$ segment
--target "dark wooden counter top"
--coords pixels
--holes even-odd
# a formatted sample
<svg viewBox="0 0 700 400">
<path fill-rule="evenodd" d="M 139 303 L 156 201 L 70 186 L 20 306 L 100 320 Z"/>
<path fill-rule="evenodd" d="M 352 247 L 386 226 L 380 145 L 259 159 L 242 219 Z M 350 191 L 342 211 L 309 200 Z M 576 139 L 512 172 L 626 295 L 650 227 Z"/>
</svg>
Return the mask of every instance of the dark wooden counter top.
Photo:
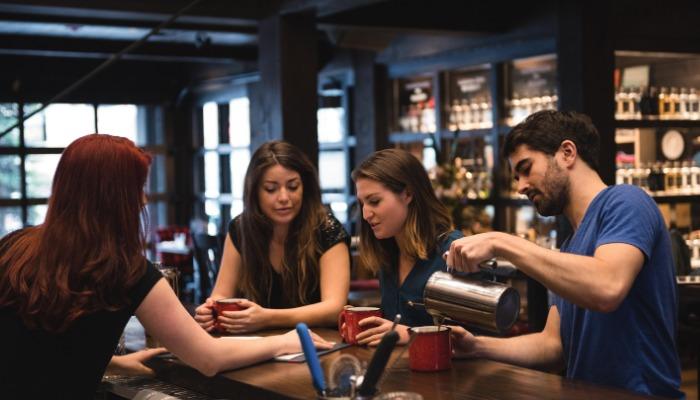
<svg viewBox="0 0 700 400">
<path fill-rule="evenodd" d="M 425 400 L 458 399 L 629 399 L 651 398 L 624 390 L 593 385 L 583 382 L 569 380 L 557 375 L 485 360 L 453 360 L 452 369 L 435 373 L 413 372 L 408 368 L 408 351 L 394 364 L 403 347 L 396 347 L 380 388 L 381 392 L 400 391 L 412 391 L 422 394 Z M 307 365 L 303 363 L 265 362 L 252 366 L 222 373 L 210 379 L 175 359 L 158 359 L 151 363 L 160 378 L 184 387 L 204 393 L 216 398 L 255 399 L 316 399 Z M 320 357 L 322 365 L 327 374 L 331 362 L 342 354 L 352 354 L 362 361 L 370 361 L 374 348 L 352 346 Z M 339 340 L 338 332 L 328 329 L 313 329 L 325 338 L 332 340 Z"/>
</svg>

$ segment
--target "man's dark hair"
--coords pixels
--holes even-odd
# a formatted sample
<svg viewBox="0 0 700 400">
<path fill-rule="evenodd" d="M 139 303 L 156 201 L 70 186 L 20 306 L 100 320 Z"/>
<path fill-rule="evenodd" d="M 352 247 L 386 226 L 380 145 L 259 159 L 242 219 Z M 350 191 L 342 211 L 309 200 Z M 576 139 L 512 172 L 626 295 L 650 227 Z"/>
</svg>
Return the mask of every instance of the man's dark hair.
<svg viewBox="0 0 700 400">
<path fill-rule="evenodd" d="M 564 140 L 571 140 L 576 146 L 579 156 L 594 170 L 598 171 L 598 155 L 600 147 L 600 136 L 595 126 L 587 115 L 575 112 L 564 112 L 549 110 L 544 110 L 532 114 L 512 129 L 506 137 L 503 149 L 503 157 L 508 158 L 520 145 L 524 144 L 535 150 L 543 152 L 551 156 L 555 154 Z"/>
</svg>

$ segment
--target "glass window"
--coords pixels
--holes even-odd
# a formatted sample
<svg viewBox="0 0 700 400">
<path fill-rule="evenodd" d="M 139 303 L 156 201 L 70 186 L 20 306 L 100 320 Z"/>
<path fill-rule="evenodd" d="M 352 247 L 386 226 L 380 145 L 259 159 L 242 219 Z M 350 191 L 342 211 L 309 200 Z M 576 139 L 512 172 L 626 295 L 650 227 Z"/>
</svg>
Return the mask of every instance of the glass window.
<svg viewBox="0 0 700 400">
<path fill-rule="evenodd" d="M 205 212 L 209 218 L 208 226 L 207 230 L 210 232 L 217 232 L 220 224 L 221 219 L 221 215 L 220 206 L 219 202 L 215 200 L 205 200 Z"/>
<path fill-rule="evenodd" d="M 95 132 L 95 121 L 94 106 L 87 104 L 52 104 L 45 109 L 40 113 L 27 120 L 25 127 L 25 142 L 27 146 L 40 147 L 65 147 L 79 137 Z"/>
<path fill-rule="evenodd" d="M 243 200 L 239 199 L 236 199 L 232 201 L 231 208 L 231 213 L 230 217 L 233 218 L 242 213 L 243 211 L 244 205 Z"/>
<path fill-rule="evenodd" d="M 36 205 L 28 207 L 27 224 L 31 226 L 39 225 L 44 222 L 47 212 L 48 206 L 44 204 L 45 205 Z"/>
<path fill-rule="evenodd" d="M 126 104 L 124 105 L 100 105 L 97 109 L 98 132 L 112 135 L 125 137 L 131 140 L 135 143 L 138 143 L 138 108 L 136 105 Z"/>
<path fill-rule="evenodd" d="M 53 177 L 61 154 L 31 154 L 26 157 L 26 174 L 27 196 L 31 198 L 46 198 L 50 196 L 51 186 Z"/>
<path fill-rule="evenodd" d="M 218 109 L 218 105 L 214 102 L 210 102 L 203 105 L 203 129 L 204 139 L 203 143 L 205 148 L 216 148 L 219 143 L 219 138 Z"/>
<path fill-rule="evenodd" d="M 345 189 L 347 176 L 345 153 L 342 151 L 324 151 L 319 153 L 319 171 L 320 185 L 322 189 Z"/>
<path fill-rule="evenodd" d="M 250 132 L 249 109 L 249 99 L 244 97 L 231 100 L 229 104 L 229 140 L 231 145 L 235 147 L 248 147 L 250 144 Z"/>
<path fill-rule="evenodd" d="M 342 142 L 344 134 L 343 126 L 344 118 L 344 109 L 339 107 L 337 108 L 320 108 L 317 113 L 318 125 L 318 139 L 320 143 L 337 143 Z"/>
<path fill-rule="evenodd" d="M 18 229 L 22 228 L 22 222 L 21 207 L 0 207 L 0 236 L 3 236 L 9 233 Z"/>
<path fill-rule="evenodd" d="M 338 193 L 323 193 L 322 196 L 322 203 L 329 205 L 333 213 L 338 220 L 343 224 L 347 222 L 348 218 L 348 207 L 345 195 Z"/>
<path fill-rule="evenodd" d="M 163 154 L 151 154 L 152 158 L 149 174 L 148 181 L 146 184 L 146 193 L 161 193 L 166 191 L 166 170 L 165 166 L 166 156 Z"/>
<path fill-rule="evenodd" d="M 0 198 L 4 198 L 17 199 L 21 198 L 20 156 L 15 155 L 11 155 L 7 156 L 0 156 Z"/>
<path fill-rule="evenodd" d="M 244 182 L 245 176 L 250 159 L 250 151 L 247 149 L 236 149 L 231 152 L 231 166 L 232 188 L 232 197 L 242 199 L 243 195 Z"/>
<path fill-rule="evenodd" d="M 16 124 L 18 120 L 18 108 L 17 104 L 6 104 L 0 103 L 0 134 L 10 127 Z M 19 128 L 15 128 L 0 138 L 0 146 L 19 146 Z"/>
<path fill-rule="evenodd" d="M 204 156 L 204 165 L 205 187 L 205 197 L 217 197 L 220 193 L 219 154 L 215 151 L 207 151 Z"/>
<path fill-rule="evenodd" d="M 435 167 L 437 163 L 436 158 L 436 153 L 434 148 L 431 146 L 429 147 L 424 147 L 423 150 L 422 164 L 426 170 L 430 170 Z"/>
</svg>

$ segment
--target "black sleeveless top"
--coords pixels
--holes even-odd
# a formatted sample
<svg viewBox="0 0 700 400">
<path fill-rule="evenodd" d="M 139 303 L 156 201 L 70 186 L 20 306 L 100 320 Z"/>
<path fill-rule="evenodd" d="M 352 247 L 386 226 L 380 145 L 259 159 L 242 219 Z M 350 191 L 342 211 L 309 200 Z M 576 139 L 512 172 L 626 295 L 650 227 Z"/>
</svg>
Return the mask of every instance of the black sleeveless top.
<svg viewBox="0 0 700 400">
<path fill-rule="evenodd" d="M 321 250 L 319 257 L 338 243 L 344 242 L 350 247 L 350 237 L 345 230 L 340 222 L 335 218 L 331 212 L 328 212 L 324 221 L 317 231 L 317 238 Z M 279 273 L 273 272 L 269 298 L 266 302 L 262 300 L 258 303 L 263 307 L 280 309 L 297 307 L 293 299 L 285 298 L 282 277 Z M 240 226 L 240 215 L 229 222 L 228 232 L 234 245 L 238 252 L 242 254 L 241 247 L 241 239 L 238 234 Z M 320 282 L 315 282 L 306 293 L 306 297 L 308 304 L 318 303 L 321 299 L 320 292 Z M 296 266 L 291 264 L 292 271 L 297 272 Z"/>
</svg>

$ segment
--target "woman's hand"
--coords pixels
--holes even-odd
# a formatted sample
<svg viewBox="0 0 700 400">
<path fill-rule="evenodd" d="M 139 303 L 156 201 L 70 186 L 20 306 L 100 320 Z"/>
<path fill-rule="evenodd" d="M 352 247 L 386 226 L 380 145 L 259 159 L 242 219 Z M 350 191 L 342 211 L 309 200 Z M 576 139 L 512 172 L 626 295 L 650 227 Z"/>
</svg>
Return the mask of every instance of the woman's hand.
<svg viewBox="0 0 700 400">
<path fill-rule="evenodd" d="M 195 313 L 195 321 L 204 329 L 208 332 L 211 332 L 214 328 L 215 319 L 214 321 L 213 311 L 214 301 L 209 297 L 204 303 L 196 308 Z"/>
<path fill-rule="evenodd" d="M 378 345 L 383 335 L 390 330 L 393 325 L 393 322 L 379 317 L 372 316 L 363 319 L 359 321 L 359 326 L 364 328 L 370 326 L 374 326 L 364 331 L 359 333 L 356 336 L 358 344 L 374 346 Z M 398 324 L 395 329 L 399 334 L 400 338 L 398 344 L 406 344 L 409 338 L 407 326 Z"/>
<path fill-rule="evenodd" d="M 469 358 L 473 357 L 477 339 L 472 333 L 459 326 L 449 326 L 451 329 L 451 336 L 453 347 L 453 357 L 458 358 Z"/>
<path fill-rule="evenodd" d="M 222 311 L 218 318 L 219 326 L 228 333 L 237 334 L 258 331 L 270 325 L 270 317 L 269 319 L 270 310 L 262 307 L 254 302 L 243 298 L 238 304 L 244 309 L 240 311 Z"/>
<path fill-rule="evenodd" d="M 109 363 L 105 372 L 106 375 L 113 375 L 136 376 L 142 375 L 149 376 L 154 376 L 154 371 L 143 364 L 144 362 L 157 355 L 167 352 L 167 349 L 160 347 L 138 351 L 130 354 L 113 356 Z"/>
<path fill-rule="evenodd" d="M 302 352 L 301 342 L 296 330 L 291 330 L 286 333 L 279 336 L 282 342 L 280 353 L 277 355 L 296 353 Z M 336 343 L 327 341 L 310 330 L 309 333 L 316 349 L 326 350 L 332 348 Z"/>
</svg>

